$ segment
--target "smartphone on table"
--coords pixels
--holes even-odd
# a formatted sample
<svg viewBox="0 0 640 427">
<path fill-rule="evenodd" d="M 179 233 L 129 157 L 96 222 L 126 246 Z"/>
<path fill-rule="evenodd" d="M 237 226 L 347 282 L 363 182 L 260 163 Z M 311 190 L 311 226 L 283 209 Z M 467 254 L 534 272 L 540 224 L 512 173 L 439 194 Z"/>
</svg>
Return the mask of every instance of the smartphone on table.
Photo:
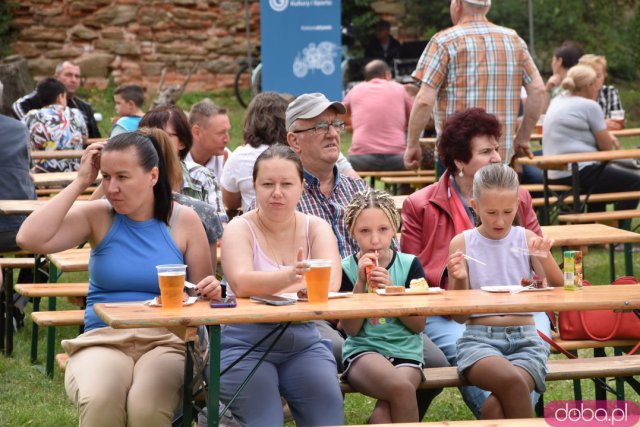
<svg viewBox="0 0 640 427">
<path fill-rule="evenodd" d="M 211 308 L 232 308 L 237 306 L 237 301 L 235 297 L 236 296 L 228 296 L 222 300 L 212 299 L 208 302 Z"/>
<path fill-rule="evenodd" d="M 295 300 L 275 295 L 262 295 L 260 296 L 251 296 L 250 299 L 254 301 L 261 302 L 270 305 L 274 305 L 278 306 L 295 304 Z"/>
</svg>

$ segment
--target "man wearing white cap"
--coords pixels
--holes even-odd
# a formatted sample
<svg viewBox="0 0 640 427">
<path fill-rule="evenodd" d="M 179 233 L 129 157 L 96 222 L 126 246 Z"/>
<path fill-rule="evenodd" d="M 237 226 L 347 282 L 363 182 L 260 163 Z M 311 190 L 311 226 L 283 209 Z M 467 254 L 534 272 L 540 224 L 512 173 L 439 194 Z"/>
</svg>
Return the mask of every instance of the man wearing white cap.
<svg viewBox="0 0 640 427">
<path fill-rule="evenodd" d="M 355 179 L 340 173 L 336 164 L 340 153 L 340 135 L 344 132 L 345 123 L 336 117 L 346 112 L 345 106 L 339 102 L 331 102 L 321 93 L 302 94 L 289 104 L 286 113 L 287 142 L 300 158 L 304 169 L 305 189 L 297 208 L 304 213 L 321 217 L 330 224 L 338 241 L 339 249 L 342 259 L 357 252 L 359 248 L 356 241 L 350 237 L 345 221 L 346 208 L 356 193 L 368 187 L 362 179 Z M 316 325 L 323 338 L 331 341 L 333 353 L 341 373 L 343 368 L 341 351 L 344 338 L 331 321 L 317 321 Z M 425 336 L 424 343 L 425 367 L 449 366 L 443 353 Z M 440 393 L 442 389 L 434 390 L 418 390 L 417 395 L 420 419 L 423 417 L 432 399 Z M 351 289 L 340 289 L 347 292 Z"/>
<path fill-rule="evenodd" d="M 409 169 L 417 169 L 421 157 L 419 138 L 433 110 L 437 133 L 442 130 L 445 120 L 454 112 L 477 106 L 497 116 L 502 125 L 502 136 L 500 141 L 500 155 L 504 162 L 509 162 L 514 154 L 532 156 L 529 143 L 530 137 L 541 111 L 544 94 L 544 84 L 524 42 L 514 30 L 493 24 L 486 19 L 492 0 L 451 0 L 450 13 L 454 26 L 438 33 L 432 38 L 419 61 L 413 77 L 423 83 L 415 99 L 410 117 L 407 148 L 405 152 L 405 166 Z M 527 98 L 522 125 L 517 129 L 517 120 L 520 98 L 520 90 L 523 85 L 527 93 Z"/>
</svg>

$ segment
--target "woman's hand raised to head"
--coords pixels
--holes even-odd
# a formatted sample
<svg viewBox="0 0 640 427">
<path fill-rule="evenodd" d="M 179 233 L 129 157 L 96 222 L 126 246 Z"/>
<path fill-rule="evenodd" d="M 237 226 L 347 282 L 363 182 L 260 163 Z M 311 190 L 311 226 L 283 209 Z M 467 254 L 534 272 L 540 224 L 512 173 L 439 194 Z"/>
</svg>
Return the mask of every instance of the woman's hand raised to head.
<svg viewBox="0 0 640 427">
<path fill-rule="evenodd" d="M 100 167 L 100 160 L 102 149 L 106 143 L 106 141 L 100 141 L 92 144 L 86 148 L 81 159 L 77 180 L 87 187 L 91 185 L 96 180 Z"/>
</svg>

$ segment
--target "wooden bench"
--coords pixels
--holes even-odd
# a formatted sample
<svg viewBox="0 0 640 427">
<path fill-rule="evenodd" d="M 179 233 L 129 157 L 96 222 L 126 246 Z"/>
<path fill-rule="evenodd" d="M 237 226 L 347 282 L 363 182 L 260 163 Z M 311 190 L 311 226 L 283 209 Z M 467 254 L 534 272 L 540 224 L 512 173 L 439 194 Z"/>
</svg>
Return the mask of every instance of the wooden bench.
<svg viewBox="0 0 640 427">
<path fill-rule="evenodd" d="M 640 375 L 640 354 L 631 356 L 617 356 L 602 358 L 590 358 L 551 360 L 547 362 L 548 371 L 546 381 L 598 378 L 599 377 L 619 377 Z M 419 388 L 426 389 L 449 387 L 457 387 L 465 385 L 458 375 L 456 367 L 444 367 L 440 368 L 430 368 L 424 369 L 426 380 L 421 383 Z M 340 386 L 343 393 L 349 393 L 355 391 L 347 384 L 341 382 Z"/>
<path fill-rule="evenodd" d="M 544 190 L 544 184 L 521 184 L 520 187 L 526 189 L 531 193 L 538 192 L 542 193 Z M 569 191 L 573 188 L 571 186 L 563 185 L 547 185 L 548 190 L 555 192 L 564 192 Z"/>
<path fill-rule="evenodd" d="M 86 281 L 82 283 L 45 283 L 19 284 L 15 285 L 15 291 L 27 297 L 83 297 L 87 295 L 89 285 Z"/>
<path fill-rule="evenodd" d="M 613 223 L 617 224 L 619 221 L 640 218 L 640 210 L 636 209 L 631 209 L 629 210 L 610 211 L 602 212 L 592 212 L 586 213 L 566 214 L 558 215 L 558 221 L 568 223 L 589 223 L 600 222 Z"/>
<path fill-rule="evenodd" d="M 629 191 L 625 192 L 603 193 L 595 194 L 591 194 L 589 197 L 589 203 L 597 203 L 601 202 L 606 203 L 630 200 L 640 200 L 640 191 Z M 544 205 L 544 197 L 533 198 L 532 201 L 534 207 L 540 207 Z M 564 203 L 571 204 L 573 203 L 573 196 L 568 196 L 563 199 Z M 558 202 L 558 198 L 554 196 L 549 198 L 550 205 Z M 579 200 L 583 203 L 586 199 L 586 195 L 581 195 Z"/>
<path fill-rule="evenodd" d="M 56 340 L 55 327 L 64 326 L 84 326 L 84 310 L 64 310 L 62 311 L 42 311 L 32 312 L 31 317 L 34 324 L 40 327 L 48 327 L 47 340 L 47 346 L 45 366 L 45 374 L 51 377 L 53 376 L 53 368 L 56 344 Z M 37 359 L 37 351 L 34 355 L 32 345 L 32 362 L 35 362 L 34 358 Z"/>
<path fill-rule="evenodd" d="M 383 177 L 379 180 L 385 184 L 385 188 L 389 186 L 395 186 L 405 184 L 411 185 L 411 186 L 416 188 L 420 188 L 433 183 L 437 180 L 435 176 L 417 176 L 397 176 Z"/>
<path fill-rule="evenodd" d="M 34 269 L 36 263 L 33 257 L 18 258 L 2 257 L 0 260 L 0 268 L 3 274 L 2 292 L 0 294 L 0 348 L 3 348 L 6 355 L 11 355 L 13 350 L 13 339 L 14 327 L 13 323 L 14 313 L 14 269 Z"/>
<path fill-rule="evenodd" d="M 371 187 L 374 188 L 376 179 L 379 179 L 383 177 L 403 177 L 426 176 L 435 176 L 435 170 L 431 169 L 420 169 L 418 170 L 409 170 L 387 171 L 357 171 L 358 173 L 363 179 L 368 180 Z"/>
</svg>

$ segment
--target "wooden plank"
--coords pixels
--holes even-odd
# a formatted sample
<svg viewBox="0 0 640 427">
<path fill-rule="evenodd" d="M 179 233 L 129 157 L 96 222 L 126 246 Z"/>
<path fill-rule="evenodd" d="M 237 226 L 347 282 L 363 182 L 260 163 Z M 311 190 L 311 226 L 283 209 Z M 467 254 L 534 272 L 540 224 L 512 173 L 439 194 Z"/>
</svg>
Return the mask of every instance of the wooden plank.
<svg viewBox="0 0 640 427">
<path fill-rule="evenodd" d="M 88 267 L 91 248 L 87 247 L 82 248 L 76 248 L 57 253 L 47 255 L 48 260 L 57 267 L 59 273 L 70 272 L 79 272 L 88 271 Z"/>
<path fill-rule="evenodd" d="M 378 178 L 387 177 L 426 176 L 435 176 L 435 170 L 418 169 L 420 170 L 410 170 L 388 171 L 357 171 L 359 175 L 363 178 L 372 177 Z"/>
<path fill-rule="evenodd" d="M 380 178 L 381 182 L 387 185 L 409 184 L 413 186 L 423 186 L 434 183 L 436 180 L 435 176 L 390 176 Z"/>
<path fill-rule="evenodd" d="M 526 189 L 530 192 L 544 192 L 544 184 L 521 184 L 520 187 Z M 566 191 L 570 191 L 572 187 L 565 185 L 548 185 L 547 188 L 551 191 L 559 192 Z"/>
<path fill-rule="evenodd" d="M 578 292 L 565 290 L 561 287 L 542 292 L 522 292 L 517 294 L 484 292 L 480 290 L 449 290 L 433 294 L 389 297 L 375 294 L 355 294 L 347 298 L 332 299 L 324 304 L 314 304 L 299 302 L 293 305 L 279 307 L 260 304 L 245 298 L 238 298 L 238 306 L 232 309 L 211 309 L 206 301 L 199 301 L 192 305 L 174 310 L 164 310 L 139 304 L 134 305 L 96 304 L 93 309 L 106 323 L 115 328 L 187 326 L 300 321 L 323 319 L 350 319 L 354 318 L 468 314 L 581 310 L 623 309 L 627 310 L 640 308 L 640 285 L 621 286 L 589 286 Z"/>
<path fill-rule="evenodd" d="M 34 185 L 37 187 L 54 186 L 65 186 L 69 184 L 75 180 L 77 176 L 77 172 L 48 172 L 46 173 L 39 173 L 33 174 Z M 102 178 L 100 173 L 93 184 L 101 182 Z"/>
<path fill-rule="evenodd" d="M 87 295 L 89 284 L 85 282 L 86 283 L 45 283 L 23 284 L 15 284 L 15 290 L 16 292 L 27 297 L 83 297 Z"/>
<path fill-rule="evenodd" d="M 580 153 L 572 153 L 555 155 L 541 156 L 535 156 L 531 159 L 524 157 L 517 158 L 517 162 L 523 165 L 533 165 L 543 169 L 548 169 L 561 167 L 566 171 L 569 164 L 574 163 L 590 161 L 608 161 L 616 159 L 627 159 L 640 158 L 640 149 L 627 149 L 625 150 L 615 150 Z"/>
<path fill-rule="evenodd" d="M 0 268 L 35 268 L 35 258 L 0 258 Z"/>
<path fill-rule="evenodd" d="M 589 202 L 594 203 L 609 203 L 618 201 L 633 200 L 640 200 L 640 191 L 627 191 L 625 192 L 604 193 L 592 194 L 589 197 Z M 544 198 L 540 197 L 541 198 L 533 198 L 532 201 L 533 206 L 542 206 L 544 203 Z M 573 196 L 569 195 L 563 199 L 564 203 L 569 204 L 573 204 Z M 549 204 L 552 205 L 558 202 L 558 198 L 554 196 L 549 198 Z M 586 195 L 580 195 L 580 201 L 583 202 L 586 200 Z"/>
<path fill-rule="evenodd" d="M 33 312 L 31 315 L 33 322 L 42 327 L 61 326 L 78 326 L 84 324 L 84 310 L 63 310 L 61 311 L 45 311 Z"/>
<path fill-rule="evenodd" d="M 607 377 L 634 376 L 640 374 L 640 355 L 630 356 L 626 355 L 601 358 L 589 358 L 569 359 L 547 360 L 547 372 L 546 381 L 551 381 Z M 424 369 L 426 379 L 421 383 L 419 388 L 428 389 L 447 387 L 458 387 L 466 384 L 458 375 L 456 367 L 443 367 L 439 368 L 428 368 Z M 341 383 L 341 391 L 346 392 L 354 392 L 348 384 Z"/>
<path fill-rule="evenodd" d="M 42 150 L 44 151 L 36 150 L 32 150 L 31 154 L 32 160 L 40 160 L 63 159 L 77 159 L 82 157 L 84 150 Z"/>
<path fill-rule="evenodd" d="M 554 239 L 554 247 L 563 246 L 587 246 L 611 243 L 615 244 L 622 243 L 636 243 L 640 242 L 640 234 L 600 224 L 572 224 L 568 225 L 541 226 L 543 236 Z"/>
<path fill-rule="evenodd" d="M 43 200 L 0 200 L 0 214 L 5 215 L 29 215 L 42 206 L 47 202 Z M 86 201 L 74 201 L 74 206 L 80 205 L 86 203 Z"/>
<path fill-rule="evenodd" d="M 640 218 L 640 210 L 636 209 L 632 209 L 630 210 L 625 210 L 601 212 L 596 212 L 573 214 L 567 214 L 559 215 L 557 219 L 561 222 L 576 223 L 586 223 L 606 221 L 617 221 L 627 219 Z"/>
</svg>

